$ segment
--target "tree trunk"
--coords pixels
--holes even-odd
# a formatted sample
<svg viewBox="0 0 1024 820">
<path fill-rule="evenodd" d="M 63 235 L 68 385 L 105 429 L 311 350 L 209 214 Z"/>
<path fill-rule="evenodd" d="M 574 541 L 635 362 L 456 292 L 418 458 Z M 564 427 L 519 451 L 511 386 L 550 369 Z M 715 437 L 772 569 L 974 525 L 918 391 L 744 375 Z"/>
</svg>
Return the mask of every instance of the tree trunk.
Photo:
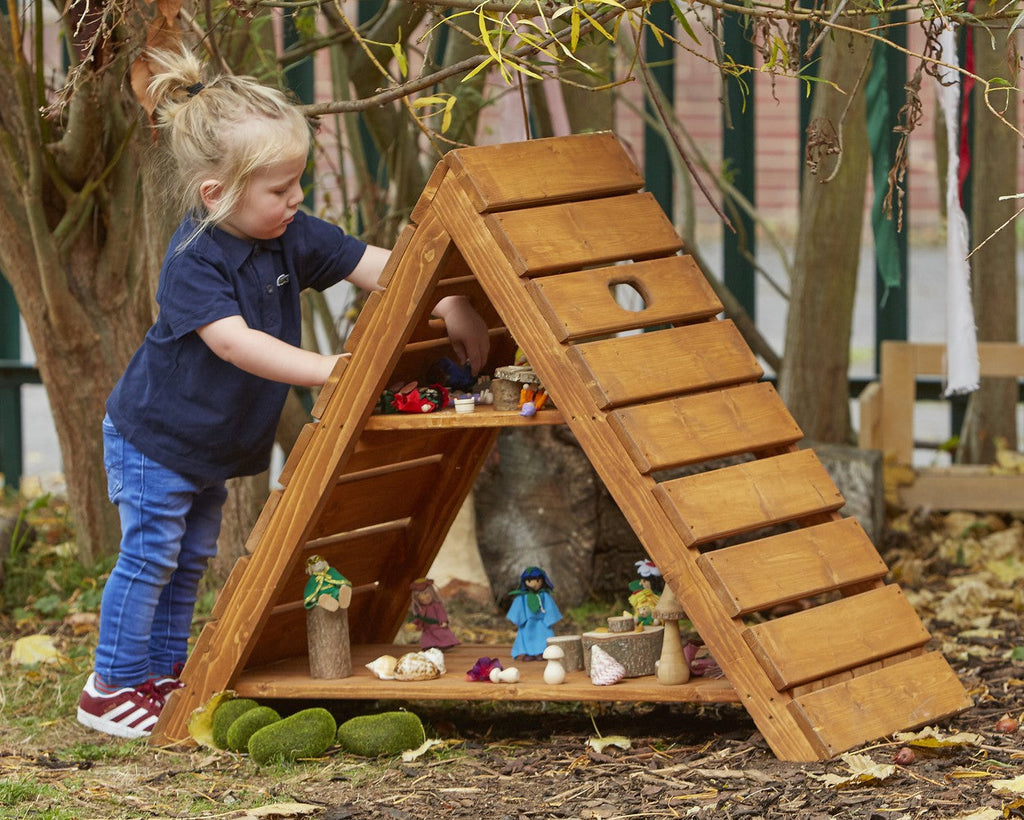
<svg viewBox="0 0 1024 820">
<path fill-rule="evenodd" d="M 820 75 L 846 92 L 842 94 L 826 83 L 816 85 L 810 121 L 835 127 L 842 153 L 825 156 L 815 175 L 804 169 L 799 228 L 790 293 L 784 360 L 779 379 L 780 394 L 808 439 L 842 444 L 852 440 L 848 395 L 849 350 L 868 165 L 864 94 L 860 80 L 871 51 L 871 42 L 861 37 L 838 32 L 823 41 Z"/>
<path fill-rule="evenodd" d="M 8 144 L 30 171 L 24 185 L 14 185 L 11 178 L 0 181 L 0 265 L 12 287 L 37 358 L 37 364 L 48 395 L 61 452 L 80 557 L 86 565 L 116 550 L 121 534 L 115 508 L 108 502 L 103 468 L 101 423 L 107 396 L 152 320 L 154 280 L 170 229 L 161 211 L 149 206 L 152 179 L 140 170 L 140 158 L 149 148 L 146 128 L 131 129 L 130 107 L 120 94 L 118 67 L 109 65 L 106 71 L 83 80 L 66 112 L 68 123 L 64 139 L 43 144 L 49 123 L 19 120 L 17 129 L 7 123 L 8 133 L 23 138 Z M 0 76 L 6 96 L 33 83 L 34 68 L 7 63 Z M 80 181 L 83 164 L 97 173 L 107 168 L 102 183 Z M 26 111 L 6 97 L 5 122 Z M 57 195 L 63 185 L 82 190 L 75 194 Z"/>
<path fill-rule="evenodd" d="M 1015 195 L 1018 163 L 1016 136 L 987 109 L 980 88 L 974 94 L 972 116 L 974 149 L 971 164 L 973 197 L 971 204 L 972 248 L 984 244 L 972 255 L 972 301 L 978 327 L 978 341 L 1017 341 L 1017 307 L 1016 231 L 1014 221 L 999 231 L 1019 206 L 1019 200 L 1000 201 L 998 197 Z M 980 389 L 970 396 L 956 460 L 966 463 L 993 463 L 996 438 L 1004 438 L 1011 449 L 1017 448 L 1016 408 L 1018 388 L 1016 379 L 983 378 Z M 1005 77 L 1007 70 L 1006 33 L 977 26 L 969 29 L 974 39 L 977 75 L 985 78 Z M 997 92 L 991 96 L 991 102 L 1012 124 L 1018 121 L 1016 96 L 1011 92 Z M 980 11 L 992 11 L 994 6 L 990 5 Z"/>
<path fill-rule="evenodd" d="M 547 426 L 534 428 L 514 427 L 501 430 L 494 454 L 479 475 L 474 491 L 478 541 L 481 557 L 497 599 L 518 587 L 521 572 L 530 565 L 542 566 L 555 586 L 554 597 L 561 608 L 578 605 L 590 596 L 597 519 L 595 473 L 582 449 L 565 428 Z"/>
</svg>

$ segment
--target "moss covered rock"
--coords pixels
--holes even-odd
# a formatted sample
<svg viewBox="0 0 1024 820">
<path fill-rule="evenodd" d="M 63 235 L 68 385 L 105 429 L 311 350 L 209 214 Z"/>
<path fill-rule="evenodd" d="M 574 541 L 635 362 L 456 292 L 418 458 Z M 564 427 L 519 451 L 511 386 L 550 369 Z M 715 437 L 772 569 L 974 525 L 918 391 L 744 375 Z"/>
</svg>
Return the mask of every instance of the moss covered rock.
<svg viewBox="0 0 1024 820">
<path fill-rule="evenodd" d="M 220 749 L 228 749 L 227 736 L 228 730 L 234 721 L 244 713 L 257 707 L 258 703 L 254 700 L 245 698 L 231 698 L 220 703 L 213 714 L 212 721 L 212 739 L 215 746 Z"/>
<path fill-rule="evenodd" d="M 244 712 L 231 723 L 226 735 L 226 749 L 237 752 L 247 752 L 249 740 L 254 733 L 264 727 L 281 720 L 280 714 L 272 708 L 267 706 L 258 706 Z"/>
<path fill-rule="evenodd" d="M 253 760 L 261 765 L 277 762 L 290 762 L 300 758 L 318 757 L 333 745 L 337 728 L 335 719 L 326 709 L 316 707 L 303 710 L 257 730 L 249 739 L 248 751 Z"/>
<path fill-rule="evenodd" d="M 338 729 L 336 740 L 338 744 L 344 751 L 361 756 L 372 757 L 398 754 L 403 751 L 420 747 L 425 742 L 425 732 L 421 720 L 414 713 L 403 711 L 392 711 L 373 715 L 358 716 L 343 723 Z"/>
</svg>

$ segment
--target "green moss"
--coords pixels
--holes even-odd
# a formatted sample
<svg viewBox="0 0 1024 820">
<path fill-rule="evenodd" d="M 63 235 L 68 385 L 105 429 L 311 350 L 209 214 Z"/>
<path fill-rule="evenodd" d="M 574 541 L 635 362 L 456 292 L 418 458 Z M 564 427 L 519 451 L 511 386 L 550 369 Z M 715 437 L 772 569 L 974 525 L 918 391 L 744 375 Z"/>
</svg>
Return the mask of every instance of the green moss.
<svg viewBox="0 0 1024 820">
<path fill-rule="evenodd" d="M 318 757 L 333 745 L 337 727 L 334 717 L 326 709 L 316 707 L 303 710 L 258 730 L 249 738 L 248 753 L 257 764 L 264 765 L 274 762 L 289 762 L 297 759 Z"/>
<path fill-rule="evenodd" d="M 220 749 L 227 749 L 227 733 L 232 723 L 245 712 L 257 707 L 258 703 L 254 700 L 243 698 L 230 698 L 219 705 L 213 715 L 212 722 L 212 739 L 215 746 Z"/>
<path fill-rule="evenodd" d="M 358 716 L 347 721 L 339 727 L 336 740 L 344 751 L 361 756 L 374 757 L 385 755 L 394 755 L 406 750 L 418 748 L 425 742 L 425 732 L 420 718 L 411 712 L 399 711 L 392 711 L 373 715 Z"/>
<path fill-rule="evenodd" d="M 237 752 L 247 752 L 249 739 L 258 730 L 282 719 L 278 712 L 269 706 L 258 706 L 244 712 L 230 724 L 226 736 L 226 749 Z"/>
</svg>

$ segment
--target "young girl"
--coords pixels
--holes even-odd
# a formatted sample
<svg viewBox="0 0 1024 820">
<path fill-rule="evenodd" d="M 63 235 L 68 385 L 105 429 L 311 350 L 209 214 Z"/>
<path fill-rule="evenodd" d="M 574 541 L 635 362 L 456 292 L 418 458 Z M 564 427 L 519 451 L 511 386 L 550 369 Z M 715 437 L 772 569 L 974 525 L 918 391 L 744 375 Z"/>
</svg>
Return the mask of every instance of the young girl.
<svg viewBox="0 0 1024 820">
<path fill-rule="evenodd" d="M 120 554 L 104 590 L 94 671 L 87 680 L 77 711 L 80 723 L 126 739 L 149 735 L 185 657 L 199 581 L 216 549 L 227 478 L 261 473 L 268 467 L 274 437 L 289 385 L 322 386 L 339 357 L 300 349 L 300 290 L 310 287 L 322 290 L 344 279 L 364 289 L 374 289 L 389 253 L 345 234 L 340 228 L 303 213 L 301 180 L 311 145 L 310 125 L 284 95 L 249 78 L 223 75 L 204 81 L 202 64 L 188 52 L 148 54 L 154 73 L 149 90 L 156 105 L 156 117 L 178 170 L 185 216 L 172 238 L 159 276 L 157 319 L 110 396 L 103 425 L 109 496 L 119 509 L 122 531 Z M 457 356 L 478 371 L 487 359 L 487 328 L 465 299 L 451 296 L 436 305 L 435 314 L 444 319 Z"/>
</svg>

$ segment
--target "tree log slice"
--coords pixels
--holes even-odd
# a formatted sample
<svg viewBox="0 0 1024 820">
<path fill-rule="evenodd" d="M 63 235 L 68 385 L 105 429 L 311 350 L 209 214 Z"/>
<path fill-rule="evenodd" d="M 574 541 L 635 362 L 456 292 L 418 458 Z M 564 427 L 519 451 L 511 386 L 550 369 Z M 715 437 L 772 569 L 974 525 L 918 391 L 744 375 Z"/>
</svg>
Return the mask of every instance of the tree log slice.
<svg viewBox="0 0 1024 820">
<path fill-rule="evenodd" d="M 343 607 L 332 612 L 319 606 L 307 610 L 307 622 L 310 674 L 312 678 L 325 679 L 345 678 L 351 675 L 352 668 L 348 616 L 348 610 Z"/>
<path fill-rule="evenodd" d="M 634 631 L 626 633 L 600 632 L 589 632 L 582 635 L 583 657 L 587 673 L 590 673 L 589 662 L 592 646 L 596 644 L 626 668 L 626 677 L 638 677 L 655 674 L 657 661 L 660 656 L 662 644 L 663 626 L 645 626 L 643 631 Z"/>
</svg>

